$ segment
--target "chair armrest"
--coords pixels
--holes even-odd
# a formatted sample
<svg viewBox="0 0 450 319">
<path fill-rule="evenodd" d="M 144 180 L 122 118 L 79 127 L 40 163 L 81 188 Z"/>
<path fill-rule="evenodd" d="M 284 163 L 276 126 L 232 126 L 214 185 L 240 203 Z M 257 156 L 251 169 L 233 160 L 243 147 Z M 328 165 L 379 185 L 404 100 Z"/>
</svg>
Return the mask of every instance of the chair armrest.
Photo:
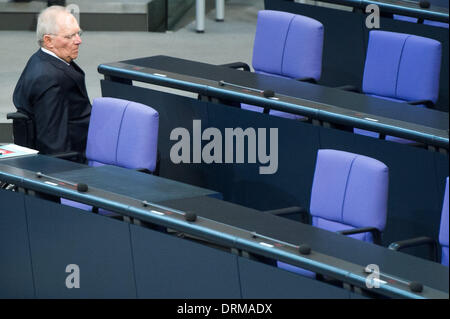
<svg viewBox="0 0 450 319">
<path fill-rule="evenodd" d="M 30 118 L 29 116 L 21 112 L 15 112 L 11 113 L 7 113 L 6 119 L 18 120 L 29 120 Z"/>
<path fill-rule="evenodd" d="M 351 235 L 356 234 L 369 232 L 372 234 L 374 243 L 380 245 L 381 243 L 381 233 L 377 228 L 373 227 L 364 227 L 360 228 L 351 229 L 339 231 L 336 232 L 343 235 Z"/>
<path fill-rule="evenodd" d="M 410 105 L 425 105 L 427 109 L 428 108 L 434 108 L 434 103 L 432 101 L 428 100 L 417 100 L 415 101 L 407 101 L 406 103 Z"/>
<path fill-rule="evenodd" d="M 413 247 L 421 246 L 426 244 L 429 248 L 430 259 L 434 261 L 437 261 L 438 257 L 437 250 L 437 244 L 436 240 L 433 239 L 428 237 L 418 237 L 405 240 L 404 240 L 391 243 L 388 247 L 388 249 L 398 251 L 402 249 Z"/>
<path fill-rule="evenodd" d="M 232 62 L 234 63 L 230 63 L 219 65 L 219 66 L 231 68 L 235 69 L 239 69 L 241 68 L 245 71 L 250 72 L 250 68 L 248 64 L 243 62 Z"/>
<path fill-rule="evenodd" d="M 314 78 L 308 77 L 304 77 L 306 78 L 297 78 L 294 80 L 298 81 L 310 83 L 315 84 L 317 84 L 317 82 Z"/>
<path fill-rule="evenodd" d="M 302 223 L 308 223 L 309 213 L 308 209 L 302 207 L 296 206 L 292 206 L 290 207 L 277 209 L 264 211 L 262 212 L 267 213 L 273 215 L 280 216 L 280 217 L 293 214 L 300 214 L 300 219 Z"/>
<path fill-rule="evenodd" d="M 345 86 L 336 87 L 336 88 L 341 90 L 353 92 L 357 93 L 361 93 L 360 88 L 359 90 L 356 86 L 350 85 L 343 85 Z"/>
</svg>

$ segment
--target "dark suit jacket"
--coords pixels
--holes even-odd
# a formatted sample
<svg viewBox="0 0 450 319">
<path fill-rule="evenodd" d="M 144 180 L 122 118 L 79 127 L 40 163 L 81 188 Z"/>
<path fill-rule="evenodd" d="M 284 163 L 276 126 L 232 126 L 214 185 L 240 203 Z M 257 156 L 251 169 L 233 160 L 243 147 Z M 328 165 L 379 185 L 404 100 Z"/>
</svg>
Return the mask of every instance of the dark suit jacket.
<svg viewBox="0 0 450 319">
<path fill-rule="evenodd" d="M 73 61 L 70 66 L 39 49 L 36 53 L 32 55 L 20 77 L 13 94 L 13 101 L 17 109 L 31 117 L 35 122 L 36 149 L 43 154 L 52 154 L 70 151 L 85 152 L 87 135 L 91 110 L 91 106 L 86 89 L 84 73 Z"/>
</svg>

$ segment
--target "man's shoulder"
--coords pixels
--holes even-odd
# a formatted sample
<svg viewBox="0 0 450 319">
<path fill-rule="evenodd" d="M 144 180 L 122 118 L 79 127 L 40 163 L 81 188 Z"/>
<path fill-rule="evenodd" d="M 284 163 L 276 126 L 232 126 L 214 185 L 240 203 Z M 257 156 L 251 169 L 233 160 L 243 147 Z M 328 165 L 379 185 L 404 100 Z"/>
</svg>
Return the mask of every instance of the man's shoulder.
<svg viewBox="0 0 450 319">
<path fill-rule="evenodd" d="M 50 59 L 45 56 L 47 54 L 39 50 L 31 56 L 27 64 L 26 68 L 26 72 L 30 78 L 34 78 L 45 79 L 49 81 L 59 80 L 57 78 L 64 76 L 64 72 L 56 66 Z"/>
</svg>

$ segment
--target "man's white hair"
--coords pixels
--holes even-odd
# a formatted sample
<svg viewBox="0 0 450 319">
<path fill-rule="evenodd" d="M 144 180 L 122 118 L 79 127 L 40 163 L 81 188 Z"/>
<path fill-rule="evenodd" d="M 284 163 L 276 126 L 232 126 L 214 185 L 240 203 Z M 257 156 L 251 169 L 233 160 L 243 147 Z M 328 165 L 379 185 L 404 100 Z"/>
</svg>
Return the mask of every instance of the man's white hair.
<svg viewBox="0 0 450 319">
<path fill-rule="evenodd" d="M 57 34 L 59 31 L 59 26 L 57 22 L 58 16 L 62 13 L 70 13 L 65 7 L 61 6 L 52 6 L 47 8 L 40 13 L 38 17 L 36 32 L 37 40 L 40 47 L 44 46 L 43 45 L 43 39 L 44 35 L 49 34 Z"/>
</svg>

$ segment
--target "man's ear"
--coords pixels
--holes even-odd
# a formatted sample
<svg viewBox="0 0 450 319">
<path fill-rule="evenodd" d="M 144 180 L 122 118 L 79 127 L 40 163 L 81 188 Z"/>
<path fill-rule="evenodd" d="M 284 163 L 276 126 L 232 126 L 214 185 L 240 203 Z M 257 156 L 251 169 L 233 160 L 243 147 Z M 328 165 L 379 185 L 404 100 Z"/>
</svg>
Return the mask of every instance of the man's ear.
<svg viewBox="0 0 450 319">
<path fill-rule="evenodd" d="M 43 41 L 44 47 L 48 49 L 52 49 L 53 47 L 52 39 L 51 35 L 44 35 L 43 37 Z"/>
</svg>

